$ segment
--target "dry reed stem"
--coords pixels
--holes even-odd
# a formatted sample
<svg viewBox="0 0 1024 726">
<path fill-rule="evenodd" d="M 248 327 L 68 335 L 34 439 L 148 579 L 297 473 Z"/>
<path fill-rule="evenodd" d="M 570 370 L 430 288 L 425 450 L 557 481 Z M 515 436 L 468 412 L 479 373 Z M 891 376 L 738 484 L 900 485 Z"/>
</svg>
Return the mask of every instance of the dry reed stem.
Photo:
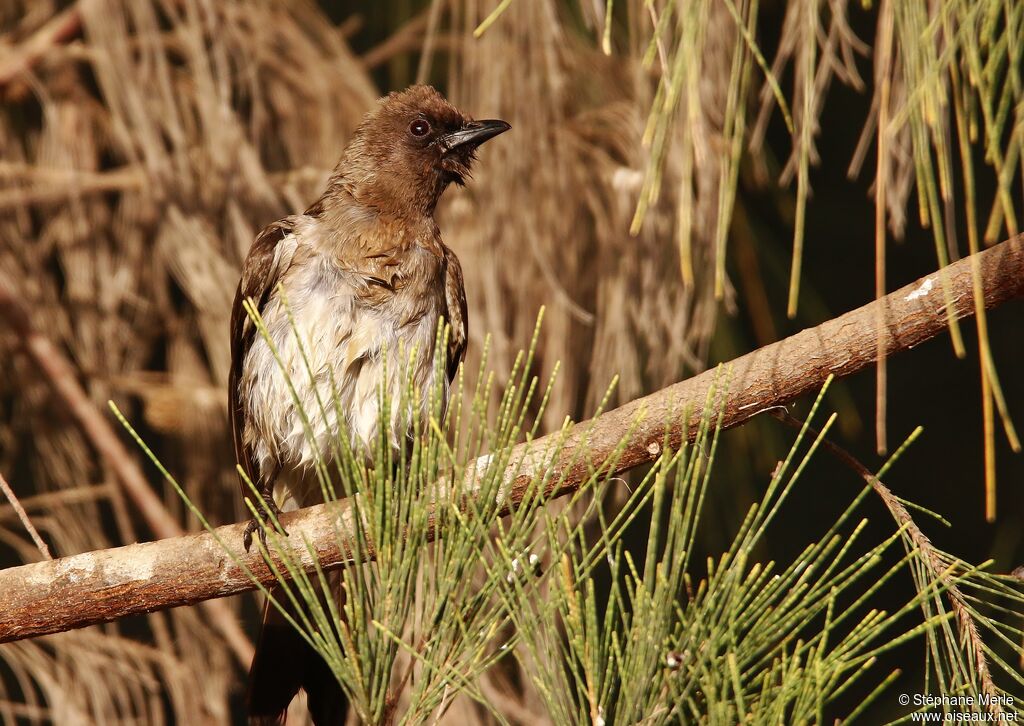
<svg viewBox="0 0 1024 726">
<path fill-rule="evenodd" d="M 78 1 L 56 15 L 28 39 L 12 50 L 0 60 L 0 89 L 30 70 L 51 48 L 55 44 L 66 42 L 80 31 L 82 19 Z"/>
<path fill-rule="evenodd" d="M 45 560 L 52 560 L 53 558 L 46 543 L 41 537 L 29 518 L 27 513 L 4 477 L 0 473 L 0 490 L 5 496 L 21 522 Z"/>
</svg>

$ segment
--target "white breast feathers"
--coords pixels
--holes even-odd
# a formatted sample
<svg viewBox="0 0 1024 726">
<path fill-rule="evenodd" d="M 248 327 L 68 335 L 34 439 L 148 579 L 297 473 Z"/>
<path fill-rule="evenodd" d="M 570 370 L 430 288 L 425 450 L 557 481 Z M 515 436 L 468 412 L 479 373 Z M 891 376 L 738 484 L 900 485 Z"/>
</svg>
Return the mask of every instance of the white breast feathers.
<svg viewBox="0 0 1024 726">
<path fill-rule="evenodd" d="M 246 409 L 244 439 L 253 450 L 263 477 L 276 472 L 300 507 L 320 500 L 320 489 L 310 481 L 318 455 L 329 461 L 337 437 L 346 433 L 354 449 L 370 455 L 380 431 L 380 395 L 386 395 L 391 409 L 386 431 L 392 447 L 402 446 L 411 431 L 414 416 L 425 414 L 436 375 L 445 373 L 433 369 L 433 350 L 442 301 L 426 296 L 420 315 L 397 314 L 396 306 L 407 312 L 409 302 L 396 293 L 395 300 L 376 306 L 365 305 L 358 292 L 367 282 L 354 273 L 339 269 L 326 257 L 291 266 L 282 276 L 283 297 L 275 290 L 261 312 L 270 342 L 259 332 L 245 356 L 239 391 Z M 419 405 L 401 394 L 410 376 L 413 389 L 422 392 Z"/>
</svg>

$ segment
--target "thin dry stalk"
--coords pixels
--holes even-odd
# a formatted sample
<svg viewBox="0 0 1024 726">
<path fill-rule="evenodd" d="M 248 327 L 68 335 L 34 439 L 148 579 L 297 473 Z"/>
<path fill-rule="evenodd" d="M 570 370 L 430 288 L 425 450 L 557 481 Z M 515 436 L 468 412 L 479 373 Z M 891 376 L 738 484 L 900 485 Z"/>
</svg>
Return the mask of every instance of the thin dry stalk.
<svg viewBox="0 0 1024 726">
<path fill-rule="evenodd" d="M 0 490 L 13 508 L 22 524 L 32 539 L 44 559 L 48 560 L 52 560 L 53 558 L 46 543 L 40 536 L 12 489 L 1 473 L 0 476 Z"/>
<path fill-rule="evenodd" d="M 18 45 L 16 49 L 6 54 L 0 65 L 0 88 L 4 87 L 22 75 L 30 71 L 35 64 L 50 50 L 53 45 L 65 42 L 81 31 L 82 16 L 78 1 L 55 16 L 47 22 L 27 40 Z"/>
</svg>

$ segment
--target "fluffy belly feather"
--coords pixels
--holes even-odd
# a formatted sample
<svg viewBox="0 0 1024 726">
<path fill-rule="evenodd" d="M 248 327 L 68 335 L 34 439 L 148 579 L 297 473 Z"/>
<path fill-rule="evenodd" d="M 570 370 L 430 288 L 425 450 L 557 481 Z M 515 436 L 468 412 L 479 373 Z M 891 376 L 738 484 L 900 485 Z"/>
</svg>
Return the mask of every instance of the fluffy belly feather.
<svg viewBox="0 0 1024 726">
<path fill-rule="evenodd" d="M 240 389 L 248 412 L 245 439 L 251 445 L 263 476 L 279 475 L 275 495 L 282 507 L 307 506 L 322 499 L 313 467 L 319 454 L 329 461 L 334 438 L 347 434 L 354 449 L 370 457 L 381 430 L 380 400 L 383 391 L 391 408 L 386 433 L 393 447 L 401 446 L 411 431 L 414 416 L 426 414 L 431 390 L 436 381 L 432 355 L 441 308 L 439 301 L 427 300 L 420 314 L 404 317 L 388 309 L 374 309 L 360 304 L 352 287 L 337 278 L 328 280 L 293 280 L 286 287 L 287 308 L 276 295 L 264 306 L 263 317 L 272 346 L 259 334 L 246 355 Z M 419 405 L 402 395 L 410 376 L 414 390 L 421 392 Z M 302 295 L 287 292 L 289 288 L 304 290 Z"/>
</svg>

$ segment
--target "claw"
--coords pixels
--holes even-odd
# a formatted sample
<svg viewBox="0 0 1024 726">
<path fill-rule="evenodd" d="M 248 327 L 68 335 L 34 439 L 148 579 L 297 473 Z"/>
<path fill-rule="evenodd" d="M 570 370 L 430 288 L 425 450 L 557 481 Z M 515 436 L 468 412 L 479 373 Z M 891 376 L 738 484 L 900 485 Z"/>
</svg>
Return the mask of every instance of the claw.
<svg viewBox="0 0 1024 726">
<path fill-rule="evenodd" d="M 274 521 L 279 520 L 280 510 L 272 498 L 264 499 L 268 504 L 270 511 L 262 510 L 263 518 L 251 518 L 246 526 L 243 535 L 243 545 L 247 553 L 250 551 L 253 538 L 253 532 L 257 533 L 265 549 L 267 547 L 266 536 L 267 529 L 273 526 Z M 280 531 L 283 536 L 288 537 L 288 532 L 281 526 Z"/>
<path fill-rule="evenodd" d="M 248 553 L 251 549 L 253 532 L 258 530 L 260 538 L 264 545 L 266 545 L 265 536 L 265 529 L 260 521 L 254 518 L 249 520 L 243 534 L 243 545 L 246 552 Z"/>
</svg>

